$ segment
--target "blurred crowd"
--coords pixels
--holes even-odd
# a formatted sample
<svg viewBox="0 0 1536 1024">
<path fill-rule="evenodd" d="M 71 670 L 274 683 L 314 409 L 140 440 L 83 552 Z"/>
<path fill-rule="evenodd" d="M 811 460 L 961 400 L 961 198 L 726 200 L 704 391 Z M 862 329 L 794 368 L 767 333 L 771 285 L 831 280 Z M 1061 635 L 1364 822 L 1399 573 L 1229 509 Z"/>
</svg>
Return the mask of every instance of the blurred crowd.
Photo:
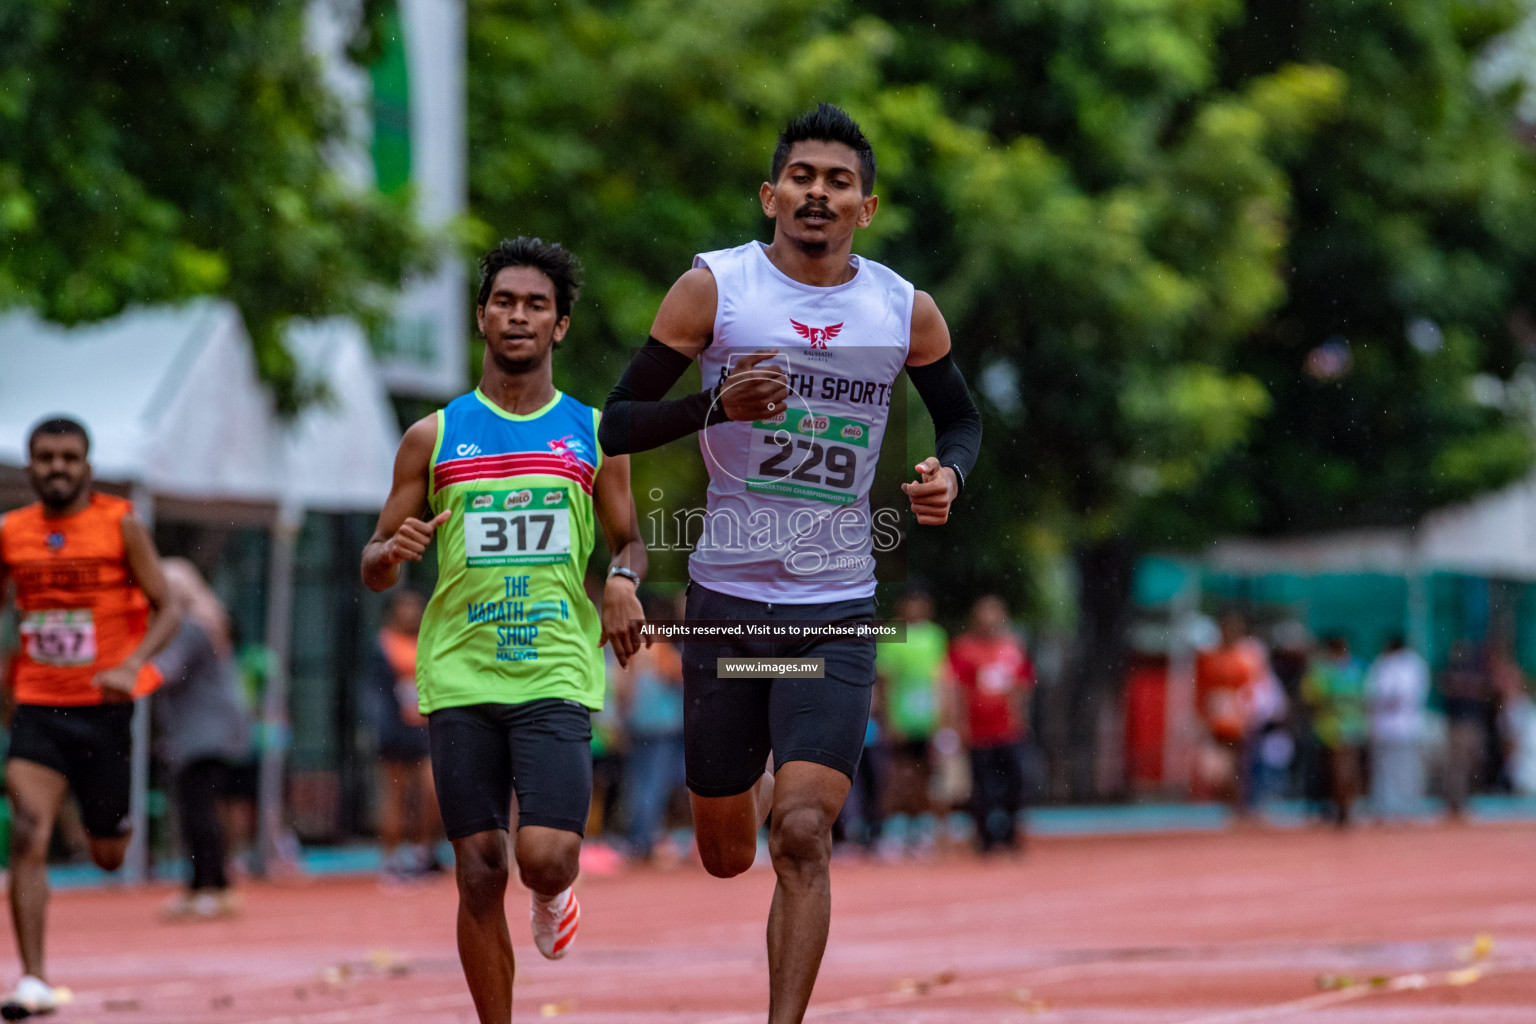
<svg viewBox="0 0 1536 1024">
<path fill-rule="evenodd" d="M 1301 623 L 1284 622 L 1271 629 L 1267 642 L 1252 631 L 1242 615 L 1232 611 L 1221 617 L 1219 640 L 1198 655 L 1195 668 L 1196 705 L 1200 731 L 1194 773 L 1194 796 L 1227 799 L 1244 814 L 1280 798 L 1299 799 L 1318 814 L 1344 826 L 1355 817 L 1363 798 L 1370 817 L 1383 822 L 1416 817 L 1442 805 L 1451 816 L 1462 816 L 1474 792 L 1536 792 L 1536 713 L 1526 680 L 1506 642 L 1455 641 L 1439 674 L 1398 635 L 1362 658 L 1341 633 L 1314 639 Z"/>
<path fill-rule="evenodd" d="M 1536 792 L 1536 703 L 1507 643 L 1456 641 L 1438 673 L 1399 636 L 1362 658 L 1341 634 L 1315 637 L 1293 620 L 1254 631 L 1240 613 L 1228 612 L 1194 662 L 1195 725 L 1188 790 L 1195 799 L 1227 801 L 1241 815 L 1257 813 L 1274 801 L 1298 801 L 1318 816 L 1342 825 L 1363 816 L 1386 822 L 1443 812 L 1460 817 L 1477 792 Z M 894 616 L 906 624 L 905 642 L 876 644 L 876 685 L 862 759 L 835 832 L 840 856 L 893 860 L 923 858 L 944 847 L 969 844 L 982 855 L 1023 850 L 1026 802 L 1041 789 L 1042 759 L 1031 725 L 1036 668 L 1002 598 L 985 595 L 970 606 L 964 629 L 953 635 L 938 624 L 933 596 L 913 588 L 897 599 Z M 227 612 L 191 562 L 173 558 L 164 563 L 174 597 L 185 613 L 180 633 L 156 660 L 166 681 L 154 704 L 157 771 L 174 806 L 175 835 L 187 857 L 186 886 L 164 908 L 167 917 L 212 918 L 235 911 L 230 865 L 253 838 L 260 734 L 252 727 L 252 668 L 237 657 Z M 677 645 L 660 639 L 621 668 L 609 654 L 607 708 L 593 719 L 594 792 L 589 828 L 589 869 L 689 860 L 692 838 L 684 770 L 682 664 Z M 414 662 L 425 598 L 403 587 L 388 596 L 381 627 L 368 643 L 355 684 L 375 760 L 372 803 L 379 841 L 381 882 L 393 886 L 445 870 L 424 718 L 417 705 Z M 653 620 L 681 620 L 677 601 L 651 593 L 644 603 Z"/>
<path fill-rule="evenodd" d="M 1030 763 L 1029 699 L 1036 679 L 1031 659 L 1002 599 L 991 595 L 974 602 L 965 631 L 952 637 L 935 620 L 934 600 L 928 593 L 913 589 L 900 596 L 894 611 L 905 626 L 905 642 L 876 644 L 876 681 L 862 759 L 834 834 L 844 856 L 863 854 L 889 859 L 922 856 L 955 839 L 971 841 L 983 852 L 1021 850 Z M 682 667 L 677 647 L 664 642 L 642 651 L 626 669 L 610 662 L 611 700 L 594 722 L 595 786 L 592 833 L 626 860 L 676 859 L 686 855 L 689 838 L 683 755 Z M 681 619 L 680 610 L 654 598 L 646 609 L 651 618 Z"/>
</svg>

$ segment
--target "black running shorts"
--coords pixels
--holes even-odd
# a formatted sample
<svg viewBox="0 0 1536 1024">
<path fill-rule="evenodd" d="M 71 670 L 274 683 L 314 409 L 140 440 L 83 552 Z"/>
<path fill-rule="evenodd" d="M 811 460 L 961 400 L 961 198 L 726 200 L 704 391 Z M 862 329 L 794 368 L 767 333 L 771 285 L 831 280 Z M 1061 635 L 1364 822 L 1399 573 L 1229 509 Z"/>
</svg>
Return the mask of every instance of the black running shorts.
<svg viewBox="0 0 1536 1024">
<path fill-rule="evenodd" d="M 439 709 L 427 716 L 434 781 L 446 834 L 451 841 L 486 831 L 510 829 L 512 795 L 517 794 L 518 826 L 545 826 L 584 835 L 592 791 L 591 723 L 589 709 L 574 700 L 548 698 L 517 704 L 483 704 Z"/>
<path fill-rule="evenodd" d="M 36 763 L 63 774 L 77 801 L 85 830 L 92 837 L 100 839 L 124 838 L 131 833 L 130 796 L 131 726 L 134 704 L 126 702 L 96 705 L 63 707 L 19 704 L 13 715 L 8 758 Z"/>
<path fill-rule="evenodd" d="M 875 675 L 874 641 L 834 639 L 794 643 L 742 640 L 688 640 L 682 644 L 687 785 L 700 797 L 732 796 L 747 791 L 763 773 L 770 750 L 775 758 L 775 769 L 790 761 L 809 761 L 833 768 L 852 778 L 865 742 Z M 818 604 L 770 604 L 729 596 L 692 583 L 689 587 L 685 620 L 844 622 L 874 619 L 874 598 Z M 717 658 L 818 658 L 824 661 L 824 678 L 721 678 L 717 670 Z"/>
</svg>

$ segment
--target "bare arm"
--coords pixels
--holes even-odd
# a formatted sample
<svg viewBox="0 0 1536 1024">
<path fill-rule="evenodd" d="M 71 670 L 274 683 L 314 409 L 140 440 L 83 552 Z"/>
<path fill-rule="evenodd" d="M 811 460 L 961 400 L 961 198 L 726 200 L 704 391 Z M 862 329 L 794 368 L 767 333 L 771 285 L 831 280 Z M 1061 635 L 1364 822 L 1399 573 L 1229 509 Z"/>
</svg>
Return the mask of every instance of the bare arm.
<svg viewBox="0 0 1536 1024">
<path fill-rule="evenodd" d="M 438 527 L 450 517 L 448 510 L 429 520 L 419 518 L 427 507 L 428 471 L 436 442 L 437 418 L 434 413 L 408 428 L 397 453 L 391 492 L 381 512 L 375 532 L 363 549 L 361 574 L 364 584 L 376 592 L 388 589 L 399 581 L 399 565 L 405 561 L 420 561 Z"/>
<path fill-rule="evenodd" d="M 908 367 L 930 365 L 950 353 L 952 345 L 951 337 L 947 324 L 929 292 L 915 291 L 907 363 Z"/>
<path fill-rule="evenodd" d="M 127 565 L 132 578 L 148 599 L 151 609 L 146 633 L 134 651 L 121 663 L 98 672 L 92 681 L 109 701 L 131 700 L 138 676 L 144 665 L 169 642 L 179 628 L 181 617 L 180 610 L 174 606 L 153 540 L 146 528 L 131 516 L 124 516 L 121 522 Z"/>
<path fill-rule="evenodd" d="M 594 481 L 595 510 L 609 549 L 613 554 L 612 566 L 628 569 L 643 577 L 648 567 L 648 560 L 631 491 L 629 458 L 621 455 L 605 457 Z M 602 632 L 600 644 L 610 642 L 621 667 L 626 666 L 642 642 L 638 627 L 645 616 L 637 596 L 638 583 L 624 576 L 610 575 L 605 581 L 601 610 Z M 650 638 L 643 641 L 649 647 Z"/>
<path fill-rule="evenodd" d="M 677 279 L 661 303 L 651 329 L 651 335 L 664 344 L 695 360 L 712 339 L 718 303 L 718 289 L 712 272 L 706 268 L 692 268 Z"/>
</svg>

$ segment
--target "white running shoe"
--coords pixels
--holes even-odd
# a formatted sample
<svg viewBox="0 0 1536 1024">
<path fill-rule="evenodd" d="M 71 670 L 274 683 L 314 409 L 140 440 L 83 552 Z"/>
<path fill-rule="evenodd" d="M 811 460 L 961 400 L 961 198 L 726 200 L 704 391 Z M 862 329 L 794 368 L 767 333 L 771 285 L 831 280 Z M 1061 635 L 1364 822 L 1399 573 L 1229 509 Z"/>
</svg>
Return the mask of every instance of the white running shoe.
<svg viewBox="0 0 1536 1024">
<path fill-rule="evenodd" d="M 19 1020 L 55 1012 L 62 1001 L 54 988 L 41 979 L 31 975 L 24 975 L 11 993 L 7 994 L 0 1004 L 0 1017 L 8 1021 Z"/>
<path fill-rule="evenodd" d="M 537 949 L 545 958 L 553 960 L 563 958 L 574 939 L 580 919 L 580 907 L 572 887 L 566 890 L 547 902 L 541 901 L 536 894 L 530 892 L 532 933 Z"/>
</svg>

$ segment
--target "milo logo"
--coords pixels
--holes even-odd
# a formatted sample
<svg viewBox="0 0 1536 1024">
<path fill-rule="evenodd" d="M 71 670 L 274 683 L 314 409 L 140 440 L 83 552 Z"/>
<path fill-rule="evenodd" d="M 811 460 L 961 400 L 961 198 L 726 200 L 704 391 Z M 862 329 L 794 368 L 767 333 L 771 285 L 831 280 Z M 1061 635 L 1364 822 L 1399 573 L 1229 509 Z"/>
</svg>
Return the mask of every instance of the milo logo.
<svg viewBox="0 0 1536 1024">
<path fill-rule="evenodd" d="M 533 497 L 531 490 L 525 489 L 521 491 L 510 492 L 503 498 L 503 508 L 508 510 L 523 507 L 531 504 Z"/>
<path fill-rule="evenodd" d="M 564 492 L 559 490 L 552 490 L 544 495 L 543 502 L 544 506 L 552 506 L 561 504 L 565 496 Z"/>
<path fill-rule="evenodd" d="M 494 503 L 494 496 L 489 494 L 483 494 L 474 496 L 471 502 L 471 509 L 491 508 Z"/>
<path fill-rule="evenodd" d="M 826 431 L 829 426 L 829 420 L 827 416 L 808 415 L 801 418 L 798 429 L 802 433 L 820 433 Z"/>
<path fill-rule="evenodd" d="M 760 421 L 766 424 L 773 425 L 781 425 L 787 421 L 787 411 L 782 410 L 775 415 Z"/>
<path fill-rule="evenodd" d="M 841 437 L 850 440 L 856 440 L 864 437 L 864 428 L 858 424 L 851 423 L 844 426 L 841 430 Z"/>
</svg>

